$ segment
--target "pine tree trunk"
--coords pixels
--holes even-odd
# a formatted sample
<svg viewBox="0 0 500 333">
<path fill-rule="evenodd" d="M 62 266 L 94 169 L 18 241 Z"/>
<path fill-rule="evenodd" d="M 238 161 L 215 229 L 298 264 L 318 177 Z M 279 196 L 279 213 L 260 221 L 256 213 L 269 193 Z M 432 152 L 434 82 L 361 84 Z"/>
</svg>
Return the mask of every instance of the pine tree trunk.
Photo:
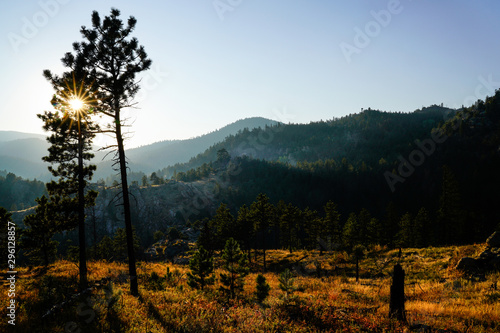
<svg viewBox="0 0 500 333">
<path fill-rule="evenodd" d="M 360 258 L 356 257 L 356 282 L 359 282 L 359 259 Z"/>
<path fill-rule="evenodd" d="M 84 184 L 83 163 L 83 141 L 82 134 L 79 127 L 78 144 L 78 215 L 79 237 L 79 270 L 80 280 L 79 282 L 81 291 L 85 290 L 88 284 L 87 277 L 86 252 L 85 225 L 85 209 L 84 190 L 85 182 Z M 81 122 L 80 118 L 78 121 Z"/>
<path fill-rule="evenodd" d="M 49 264 L 48 252 L 47 247 L 48 246 L 45 246 L 43 252 L 44 258 L 45 268 L 47 268 Z"/>
<path fill-rule="evenodd" d="M 129 194 L 127 180 L 127 173 L 126 160 L 122 135 L 121 131 L 120 114 L 119 108 L 115 112 L 116 130 L 116 134 L 118 149 L 118 154 L 120 169 L 122 190 L 124 214 L 126 233 L 127 245 L 129 264 L 130 287 L 130 291 L 133 296 L 138 296 L 138 285 L 136 269 L 136 262 L 133 244 L 133 234 L 131 218 Z"/>
<path fill-rule="evenodd" d="M 263 231 L 263 269 L 265 273 L 266 271 L 266 248 L 265 235 L 265 231 Z"/>
</svg>

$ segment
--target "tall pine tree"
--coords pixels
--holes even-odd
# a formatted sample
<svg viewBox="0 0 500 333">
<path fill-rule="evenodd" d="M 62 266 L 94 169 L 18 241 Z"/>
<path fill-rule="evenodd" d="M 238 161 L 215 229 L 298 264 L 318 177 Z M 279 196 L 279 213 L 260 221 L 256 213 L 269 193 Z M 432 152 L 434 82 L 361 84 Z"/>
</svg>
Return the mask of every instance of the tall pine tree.
<svg viewBox="0 0 500 333">
<path fill-rule="evenodd" d="M 465 214 L 461 207 L 460 195 L 458 181 L 457 181 L 451 168 L 445 165 L 443 168 L 443 177 L 442 190 L 440 198 L 438 214 L 437 218 L 439 231 L 438 236 L 442 239 L 444 244 L 456 244 L 462 242 L 464 238 L 465 226 Z"/>
<path fill-rule="evenodd" d="M 110 118 L 109 130 L 115 133 L 116 145 L 111 146 L 116 149 L 115 161 L 118 166 L 121 179 L 121 194 L 127 239 L 127 249 L 129 261 L 130 290 L 132 295 L 138 296 L 138 285 L 133 240 L 132 223 L 127 176 L 127 163 L 125 154 L 122 109 L 136 105 L 133 100 L 140 87 L 136 75 L 141 72 L 150 68 L 152 62 L 148 58 L 143 46 L 139 46 L 137 39 L 130 36 L 135 28 L 137 21 L 134 17 L 130 17 L 125 26 L 120 18 L 120 10 L 112 8 L 110 15 L 101 20 L 98 11 L 92 12 L 92 28 L 81 27 L 81 33 L 85 41 L 72 43 L 74 53 L 68 52 L 62 60 L 64 65 L 79 73 L 83 72 L 90 78 L 94 90 L 100 103 L 96 111 Z M 51 76 L 51 72 L 46 72 L 46 76 Z"/>
<path fill-rule="evenodd" d="M 266 272 L 266 253 L 268 238 L 269 229 L 272 224 L 274 216 L 274 206 L 269 202 L 269 198 L 264 194 L 260 193 L 257 197 L 256 200 L 250 207 L 249 217 L 253 224 L 256 234 L 260 235 L 261 240 L 261 244 L 263 252 L 263 268 Z"/>
<path fill-rule="evenodd" d="M 46 184 L 50 200 L 47 204 L 56 207 L 54 218 L 58 223 L 58 231 L 71 230 L 78 225 L 79 243 L 79 260 L 80 290 L 87 289 L 86 243 L 85 230 L 85 208 L 94 205 L 98 193 L 94 191 L 85 191 L 87 184 L 91 179 L 96 167 L 90 164 L 85 165 L 85 161 L 89 161 L 95 156 L 90 152 L 92 148 L 92 141 L 99 127 L 90 120 L 91 107 L 85 103 L 90 100 L 88 89 L 84 87 L 83 80 L 77 84 L 74 73 L 66 73 L 62 78 L 50 78 L 56 93 L 51 101 L 57 112 L 48 111 L 37 116 L 44 122 L 43 129 L 53 133 L 46 139 L 50 144 L 48 156 L 43 157 L 44 161 L 51 163 L 48 169 L 56 179 Z"/>
<path fill-rule="evenodd" d="M 302 218 L 302 214 L 301 210 L 290 203 L 285 206 L 282 212 L 281 216 L 279 216 L 280 231 L 281 245 L 289 250 L 290 254 L 295 249 L 299 248 L 301 244 L 300 239 L 300 229 Z"/>
<path fill-rule="evenodd" d="M 337 247 L 341 244 L 342 238 L 342 230 L 340 222 L 340 218 L 341 216 L 335 203 L 330 201 L 324 206 L 325 218 L 325 227 L 326 229 L 324 233 L 328 237 L 328 241 L 330 249 Z"/>
</svg>

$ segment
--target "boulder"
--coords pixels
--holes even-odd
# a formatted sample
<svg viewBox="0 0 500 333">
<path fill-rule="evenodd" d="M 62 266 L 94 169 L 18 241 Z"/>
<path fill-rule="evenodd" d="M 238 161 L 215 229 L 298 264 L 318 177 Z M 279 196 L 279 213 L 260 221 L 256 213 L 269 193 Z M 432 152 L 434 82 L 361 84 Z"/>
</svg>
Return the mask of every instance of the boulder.
<svg viewBox="0 0 500 333">
<path fill-rule="evenodd" d="M 173 258 L 181 255 L 188 251 L 189 251 L 189 245 L 187 241 L 178 239 L 168 244 L 170 245 L 168 245 L 164 250 L 164 254 L 168 259 L 172 260 Z"/>
<path fill-rule="evenodd" d="M 469 257 L 463 257 L 458 263 L 456 267 L 457 270 L 459 270 L 467 272 L 471 272 L 476 271 L 479 267 L 476 259 Z"/>
<path fill-rule="evenodd" d="M 486 241 L 489 247 L 494 248 L 500 248 L 500 232 L 495 231 Z"/>
</svg>

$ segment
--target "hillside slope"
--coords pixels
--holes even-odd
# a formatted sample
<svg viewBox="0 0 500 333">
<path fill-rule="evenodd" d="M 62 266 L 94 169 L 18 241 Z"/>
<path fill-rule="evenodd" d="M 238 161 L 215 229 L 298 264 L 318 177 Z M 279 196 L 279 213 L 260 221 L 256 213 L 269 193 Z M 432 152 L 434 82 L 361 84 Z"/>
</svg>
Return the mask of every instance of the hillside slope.
<svg viewBox="0 0 500 333">
<path fill-rule="evenodd" d="M 178 164 L 161 170 L 161 174 L 168 178 L 172 176 L 174 172 L 186 171 L 217 159 L 217 151 L 224 148 L 234 157 L 240 157 L 244 156 L 271 161 L 277 161 L 294 165 L 300 162 L 314 162 L 320 160 L 334 160 L 340 162 L 345 158 L 348 162 L 355 165 L 364 162 L 370 165 L 376 164 L 382 158 L 388 161 L 395 160 L 397 156 L 408 151 L 408 145 L 429 135 L 431 130 L 453 114 L 455 110 L 434 106 L 410 113 L 393 113 L 370 110 L 336 119 L 306 124 L 279 124 L 263 129 L 245 130 L 235 135 L 230 135 L 223 141 L 211 147 L 184 164 Z"/>
<path fill-rule="evenodd" d="M 138 148 L 127 150 L 127 157 L 132 164 L 130 170 L 141 171 L 147 173 L 178 163 L 183 163 L 189 161 L 189 159 L 203 152 L 211 146 L 220 142 L 230 135 L 234 135 L 245 129 L 250 129 L 263 128 L 277 124 L 276 121 L 258 117 L 240 120 L 212 132 L 192 139 L 168 141 L 157 142 L 150 145 L 144 146 Z"/>
</svg>

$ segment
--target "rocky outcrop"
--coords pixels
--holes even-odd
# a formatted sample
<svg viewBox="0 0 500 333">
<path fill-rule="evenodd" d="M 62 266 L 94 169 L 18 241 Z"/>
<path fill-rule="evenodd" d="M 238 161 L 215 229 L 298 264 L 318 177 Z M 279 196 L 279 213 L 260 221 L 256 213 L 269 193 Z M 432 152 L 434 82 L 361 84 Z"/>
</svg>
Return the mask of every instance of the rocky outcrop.
<svg viewBox="0 0 500 333">
<path fill-rule="evenodd" d="M 461 271 L 468 272 L 473 272 L 478 270 L 479 268 L 475 258 L 468 257 L 464 257 L 462 258 L 461 258 L 456 267 L 456 269 Z"/>
<path fill-rule="evenodd" d="M 174 226 L 182 232 L 186 230 L 185 226 L 188 221 L 193 222 L 205 216 L 210 216 L 215 213 L 218 206 L 217 189 L 218 179 L 214 177 L 207 180 L 188 183 L 177 181 L 170 181 L 163 185 L 142 187 L 136 186 L 130 186 L 130 194 L 132 221 L 143 247 L 153 243 L 153 234 L 159 230 L 166 233 L 169 228 Z M 89 222 L 90 232 L 96 231 L 96 235 L 106 235 L 113 237 L 117 228 L 124 228 L 122 209 L 119 205 L 120 193 L 118 188 L 97 188 L 99 192 L 95 205 L 89 214 Z M 195 237 L 196 232 L 189 230 L 187 236 L 191 241 L 191 237 Z"/>
<path fill-rule="evenodd" d="M 494 232 L 486 241 L 487 245 L 491 248 L 500 248 L 500 232 Z"/>
<path fill-rule="evenodd" d="M 457 265 L 456 269 L 470 274 L 483 273 L 488 272 L 486 271 L 500 270 L 500 233 L 495 232 L 486 240 L 487 247 L 479 256 L 475 258 L 467 257 L 461 258 Z"/>
<path fill-rule="evenodd" d="M 167 260 L 175 263 L 182 264 L 187 264 L 189 261 L 189 257 L 188 253 L 191 248 L 190 244 L 187 240 L 179 239 L 170 241 L 168 240 L 162 240 L 154 244 L 150 247 L 144 252 L 144 256 L 146 260 L 158 261 L 159 260 Z"/>
</svg>

